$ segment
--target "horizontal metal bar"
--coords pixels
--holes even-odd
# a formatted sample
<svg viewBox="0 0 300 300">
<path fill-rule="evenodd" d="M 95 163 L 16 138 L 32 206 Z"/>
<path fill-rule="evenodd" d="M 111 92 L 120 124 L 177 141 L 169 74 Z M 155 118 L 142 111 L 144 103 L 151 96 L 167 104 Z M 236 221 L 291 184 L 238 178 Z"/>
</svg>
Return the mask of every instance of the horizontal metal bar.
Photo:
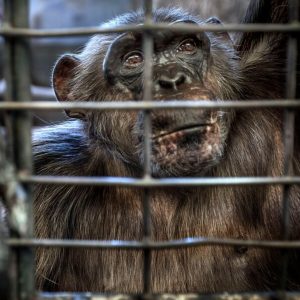
<svg viewBox="0 0 300 300">
<path fill-rule="evenodd" d="M 70 102 L 64 103 L 48 101 L 30 102 L 25 102 L 19 103 L 7 101 L 8 102 L 0 102 L 0 110 L 54 110 L 73 109 L 96 110 L 136 110 L 173 109 L 196 108 L 233 108 L 237 109 L 258 108 L 293 108 L 300 109 L 300 100 L 268 100 L 228 101 L 220 102 L 196 100 L 191 101 L 185 100 L 177 100 L 175 101 L 143 101 L 137 102 L 133 101 L 111 102 Z"/>
<path fill-rule="evenodd" d="M 33 99 L 41 100 L 48 99 L 55 99 L 55 94 L 52 88 L 50 87 L 41 86 L 35 85 L 32 84 L 30 88 L 31 88 L 31 94 Z M 0 97 L 2 98 L 7 87 L 6 83 L 4 80 L 0 80 Z"/>
<path fill-rule="evenodd" d="M 185 33 L 206 32 L 281 32 L 290 33 L 292 32 L 300 32 L 300 24 L 296 23 L 288 24 L 232 24 L 218 25 L 204 24 L 200 25 L 190 24 L 174 24 L 171 26 L 166 23 L 157 23 L 153 24 L 133 25 L 111 28 L 91 27 L 81 27 L 70 29 L 59 29 L 43 30 L 37 29 L 15 28 L 9 27 L 5 24 L 0 30 L 0 36 L 11 37 L 29 37 L 33 38 L 56 37 L 76 36 L 80 36 L 109 33 L 121 33 L 130 31 L 133 32 L 156 31 L 163 30 L 171 30 Z"/>
<path fill-rule="evenodd" d="M 64 293 L 60 292 L 53 293 L 46 292 L 37 294 L 37 300 L 104 300 L 167 300 L 165 299 L 172 300 L 274 300 L 279 298 L 279 296 L 284 295 L 284 299 L 289 300 L 300 300 L 300 292 L 278 292 L 258 293 L 260 292 L 252 293 L 247 293 L 231 294 L 227 293 L 221 294 L 172 294 L 144 294 L 140 295 L 120 294 L 94 294 L 89 292 L 87 293 L 72 293 L 68 292 Z"/>
<path fill-rule="evenodd" d="M 224 177 L 202 178 L 169 178 L 155 179 L 147 177 L 140 179 L 125 177 L 94 177 L 72 176 L 29 176 L 20 174 L 19 180 L 24 183 L 48 184 L 63 185 L 79 185 L 84 186 L 88 185 L 97 186 L 113 186 L 136 187 L 142 188 L 149 187 L 172 187 L 184 186 L 188 187 L 207 186 L 223 186 L 228 185 L 232 186 L 249 185 L 280 185 L 278 184 L 288 185 L 293 184 L 300 185 L 300 177 L 293 176 L 277 177 Z"/>
<path fill-rule="evenodd" d="M 243 246 L 257 248 L 295 249 L 300 248 L 300 241 L 276 241 L 254 240 L 243 240 L 223 238 L 212 238 L 198 237 L 196 238 L 188 238 L 177 240 L 161 241 L 157 242 L 153 241 L 133 241 L 111 240 L 80 240 L 46 239 L 9 239 L 3 240 L 7 245 L 13 247 L 22 247 L 26 246 L 35 247 L 48 247 L 85 248 L 133 249 L 161 249 L 180 248 L 204 246 Z"/>
</svg>

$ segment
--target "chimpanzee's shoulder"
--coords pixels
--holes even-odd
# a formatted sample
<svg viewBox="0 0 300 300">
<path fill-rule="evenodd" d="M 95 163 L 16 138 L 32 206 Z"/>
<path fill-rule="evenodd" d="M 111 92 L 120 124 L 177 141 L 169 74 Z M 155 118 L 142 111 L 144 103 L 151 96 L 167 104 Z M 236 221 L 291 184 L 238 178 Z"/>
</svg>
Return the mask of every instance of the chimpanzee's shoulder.
<svg viewBox="0 0 300 300">
<path fill-rule="evenodd" d="M 33 154 L 35 171 L 38 173 L 47 173 L 55 170 L 55 166 L 58 165 L 66 167 L 76 163 L 82 164 L 87 160 L 88 154 L 88 144 L 83 125 L 81 121 L 73 120 L 75 121 L 68 121 L 60 123 L 56 125 L 48 126 L 33 130 L 32 140 L 33 148 Z"/>
</svg>

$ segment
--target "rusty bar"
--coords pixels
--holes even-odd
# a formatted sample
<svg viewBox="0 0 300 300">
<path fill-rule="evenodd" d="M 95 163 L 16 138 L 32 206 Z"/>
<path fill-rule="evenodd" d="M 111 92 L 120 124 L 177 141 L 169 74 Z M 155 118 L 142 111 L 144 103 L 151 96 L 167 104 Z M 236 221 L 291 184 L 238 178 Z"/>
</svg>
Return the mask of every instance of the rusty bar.
<svg viewBox="0 0 300 300">
<path fill-rule="evenodd" d="M 295 126 L 295 111 L 290 109 L 285 109 L 284 116 L 284 167 L 283 174 L 286 176 L 293 176 L 293 160 L 294 148 Z M 296 99 L 297 81 L 297 70 L 298 48 L 298 36 L 294 34 L 290 34 L 288 39 L 287 56 L 286 94 L 286 99 Z M 290 224 L 290 194 L 292 187 L 291 185 L 285 185 L 283 189 L 283 213 L 282 232 L 283 240 L 289 240 L 291 231 Z M 289 253 L 289 250 L 284 250 L 282 256 L 282 273 L 280 287 L 283 292 L 286 288 L 286 284 L 288 275 Z M 289 20 L 290 24 L 297 24 L 299 19 L 299 0 L 289 0 Z M 283 294 L 283 298 L 285 298 L 285 294 Z"/>
<path fill-rule="evenodd" d="M 12 28 L 5 26 L 0 29 L 0 36 L 9 37 L 43 38 L 48 37 L 61 37 L 82 36 L 98 34 L 113 33 L 137 32 L 139 33 L 149 31 L 170 30 L 170 26 L 165 23 L 154 23 L 156 24 L 132 25 L 112 28 L 90 27 L 67 29 L 60 29 L 44 30 L 36 29 L 16 28 Z M 300 24 L 265 24 L 234 24 L 214 25 L 174 24 L 171 28 L 174 31 L 185 33 L 210 32 L 278 32 L 285 33 L 300 32 Z"/>
<path fill-rule="evenodd" d="M 7 37 L 4 37 L 4 78 L 6 82 L 6 89 L 4 94 L 4 98 L 5 102 L 0 103 L 10 103 L 6 101 L 12 101 L 13 97 L 12 82 L 12 52 L 13 44 L 11 38 Z M 18 296 L 17 293 L 18 289 L 17 266 L 16 262 L 17 260 L 17 251 L 10 251 L 12 249 L 9 249 L 9 259 L 8 265 L 9 271 L 8 278 L 8 286 L 9 292 L 7 296 L 9 300 L 17 300 Z M 6 145 L 6 159 L 13 161 L 13 119 L 12 112 L 4 112 L 4 118 L 5 128 L 7 132 L 5 141 Z M 4 0 L 4 22 L 3 27 L 10 28 L 11 24 L 12 16 L 13 12 L 12 7 L 12 2 L 9 0 Z M 11 234 L 13 229 L 10 227 L 9 229 Z M 9 199 L 4 199 L 8 202 Z M 9 203 L 4 203 L 7 205 Z"/>
<path fill-rule="evenodd" d="M 5 198 L 6 182 L 7 173 L 9 172 L 8 168 L 10 167 L 7 162 L 6 155 L 6 149 L 4 141 L 4 135 L 0 127 L 0 296 L 6 299 L 10 298 L 9 297 L 9 269 L 10 253 L 8 245 L 4 243 L 4 238 L 8 238 L 7 212 L 5 206 L 4 207 L 5 202 Z"/>
<path fill-rule="evenodd" d="M 162 241 L 157 242 L 153 241 L 143 241 L 105 240 L 77 240 L 55 239 L 7 239 L 3 242 L 12 247 L 26 247 L 30 246 L 35 247 L 53 247 L 62 248 L 60 247 L 69 248 L 88 248 L 123 249 L 154 249 L 159 250 L 177 248 L 181 248 L 211 246 L 241 246 L 257 248 L 292 249 L 300 249 L 300 241 L 286 241 L 278 240 L 280 241 L 272 240 L 245 240 L 222 238 L 193 237 L 195 238 L 188 238 L 176 240 Z"/>
<path fill-rule="evenodd" d="M 14 102 L 0 102 L 0 110 L 7 110 L 11 111 L 20 110 L 57 110 L 70 109 L 101 110 L 125 110 L 125 111 L 146 109 L 147 110 L 174 109 L 178 109 L 187 108 L 191 109 L 198 108 L 220 108 L 249 109 L 272 108 L 289 108 L 300 109 L 300 99 L 298 100 L 288 100 L 284 101 L 280 100 L 260 100 L 216 102 L 208 101 L 188 101 L 182 100 L 154 102 L 148 101 L 134 102 L 136 101 L 112 102 L 72 102 L 64 103 L 47 101 L 27 102 L 18 103 Z"/>
<path fill-rule="evenodd" d="M 277 299 L 276 293 L 272 292 L 266 293 L 251 293 L 231 294 L 227 293 L 221 294 L 215 294 L 211 295 L 207 294 L 168 294 L 142 295 L 134 295 L 114 294 L 110 295 L 104 294 L 80 293 L 39 293 L 37 300 L 94 300 L 98 299 L 105 300 L 116 300 L 120 299 L 125 300 L 164 300 L 168 299 L 169 300 L 272 300 Z M 300 300 L 300 293 L 294 292 L 289 292 L 285 294 L 287 300 Z"/>
<path fill-rule="evenodd" d="M 5 40 L 5 50 L 7 59 L 5 71 L 7 85 L 6 96 L 6 100 L 13 100 L 17 102 L 21 102 L 31 99 L 30 90 L 30 53 L 28 41 L 23 37 L 7 37 Z M 12 114 L 11 135 L 13 155 L 12 158 L 17 170 L 30 175 L 32 170 L 31 147 L 31 113 L 27 111 L 17 111 Z M 30 186 L 24 182 L 22 192 L 18 194 L 16 198 L 14 193 L 8 200 L 8 204 L 10 212 L 19 212 L 10 214 L 11 223 L 21 225 L 12 230 L 12 235 L 16 237 L 33 238 L 33 221 L 31 191 Z M 12 297 L 21 300 L 33 299 L 34 293 L 34 257 L 33 250 L 29 247 L 22 247 L 17 249 L 17 253 L 13 259 L 17 264 L 17 275 L 18 283 L 12 282 Z M 28 0 L 11 0 L 5 2 L 5 8 L 8 16 L 4 25 L 8 30 L 19 27 L 26 28 L 29 23 L 28 17 L 29 5 Z"/>
<path fill-rule="evenodd" d="M 153 38 L 151 32 L 144 30 L 143 35 L 144 70 L 144 74 L 143 101 L 151 101 L 152 97 L 153 75 L 152 65 L 153 49 Z M 151 139 L 152 134 L 151 115 L 149 110 L 143 110 L 144 124 L 144 178 L 148 178 L 151 179 L 151 146 L 152 148 Z M 145 187 L 144 191 L 143 204 L 143 239 L 144 243 L 149 242 L 151 237 L 151 193 L 149 189 Z M 151 248 L 144 248 L 143 288 L 143 292 L 146 294 L 150 293 L 151 287 Z M 144 13 L 145 19 L 144 24 L 152 26 L 153 21 L 153 5 L 152 0 L 144 0 Z"/>
<path fill-rule="evenodd" d="M 193 178 L 162 178 L 158 179 L 150 178 L 143 178 L 141 179 L 129 177 L 96 177 L 74 176 L 28 176 L 20 173 L 19 180 L 24 183 L 67 185 L 79 185 L 86 186 L 84 185 L 99 186 L 116 186 L 146 188 L 164 187 L 181 186 L 189 187 L 218 186 L 265 185 L 293 185 L 291 184 L 300 185 L 300 176 L 266 177 L 235 177 Z"/>
</svg>

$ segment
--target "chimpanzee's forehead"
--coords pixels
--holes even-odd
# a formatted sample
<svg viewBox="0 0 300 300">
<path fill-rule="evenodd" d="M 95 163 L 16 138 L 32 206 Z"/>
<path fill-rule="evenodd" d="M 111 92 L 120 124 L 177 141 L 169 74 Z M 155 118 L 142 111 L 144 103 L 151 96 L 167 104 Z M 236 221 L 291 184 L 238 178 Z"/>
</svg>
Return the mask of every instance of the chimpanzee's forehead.
<svg viewBox="0 0 300 300">
<path fill-rule="evenodd" d="M 154 32 L 154 40 L 155 46 L 162 44 L 165 46 L 176 39 L 187 35 L 182 34 L 177 31 L 172 31 L 171 27 L 179 23 L 190 23 L 199 24 L 203 22 L 203 21 L 184 10 L 179 8 L 161 8 L 153 11 L 153 23 L 168 23 L 168 30 L 162 31 L 158 31 Z M 143 24 L 145 17 L 143 11 L 136 12 L 125 14 L 117 17 L 113 19 L 109 22 L 102 25 L 101 28 L 112 27 L 118 27 L 126 25 L 134 25 L 139 26 Z M 115 39 L 122 39 L 127 36 L 131 36 L 131 38 L 127 39 L 126 43 L 130 43 L 129 49 L 134 44 L 141 47 L 142 41 L 142 33 L 135 33 L 130 32 L 120 35 L 110 35 L 110 38 L 108 38 L 107 42 L 114 43 Z"/>
<path fill-rule="evenodd" d="M 168 30 L 165 30 L 161 31 L 157 31 L 152 33 L 154 44 L 154 48 L 156 51 L 160 51 L 166 49 L 166 47 L 173 45 L 180 41 L 189 37 L 193 37 L 194 35 L 193 34 L 181 33 L 177 31 Z M 131 49 L 138 48 L 142 49 L 143 39 L 143 34 L 139 32 L 129 32 L 122 35 L 117 39 L 119 41 L 118 44 L 119 51 L 121 47 L 122 48 Z M 119 42 L 122 41 L 124 42 L 122 43 L 119 48 Z"/>
<path fill-rule="evenodd" d="M 194 16 L 189 12 L 179 8 L 161 8 L 154 11 L 153 16 L 153 23 L 166 23 L 170 24 L 178 21 L 187 22 L 192 22 L 198 24 L 202 22 L 198 17 Z M 107 23 L 102 25 L 102 27 L 113 26 L 121 26 L 126 25 L 143 24 L 145 17 L 143 11 L 136 11 L 138 12 L 125 14 L 119 16 Z"/>
<path fill-rule="evenodd" d="M 163 9 L 159 9 L 154 12 L 153 19 L 155 23 L 168 23 L 168 24 L 179 21 L 180 20 L 183 22 L 189 22 L 198 23 L 202 22 L 197 17 L 192 15 L 191 13 L 181 9 L 177 8 L 170 9 L 162 8 Z"/>
</svg>

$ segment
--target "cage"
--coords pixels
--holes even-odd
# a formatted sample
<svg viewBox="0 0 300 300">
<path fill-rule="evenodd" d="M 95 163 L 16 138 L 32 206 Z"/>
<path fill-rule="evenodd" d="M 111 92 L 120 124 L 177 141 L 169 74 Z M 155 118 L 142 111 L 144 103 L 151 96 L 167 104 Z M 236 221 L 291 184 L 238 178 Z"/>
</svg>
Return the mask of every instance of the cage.
<svg viewBox="0 0 300 300">
<path fill-rule="evenodd" d="M 0 295 L 2 299 L 135 299 L 147 298 L 160 299 L 198 299 L 202 298 L 217 299 L 235 299 L 300 298 L 299 292 L 287 292 L 285 288 L 287 279 L 287 267 L 289 256 L 289 249 L 300 249 L 300 241 L 289 241 L 289 218 L 290 214 L 289 193 L 292 186 L 300 184 L 300 178 L 291 172 L 291 164 L 295 131 L 295 109 L 300 107 L 299 100 L 296 100 L 297 80 L 297 57 L 299 52 L 297 43 L 300 27 L 298 20 L 299 0 L 290 0 L 290 24 L 251 24 L 207 25 L 179 24 L 171 28 L 180 32 L 225 32 L 281 32 L 288 34 L 287 82 L 286 87 L 288 100 L 244 101 L 211 102 L 207 101 L 151 101 L 153 97 L 152 88 L 153 82 L 152 69 L 153 39 L 152 32 L 171 29 L 168 25 L 153 23 L 153 1 L 144 1 L 145 20 L 143 25 L 112 28 L 87 28 L 51 30 L 36 30 L 28 28 L 28 0 L 11 0 L 5 2 L 4 26 L 0 30 L 0 35 L 4 38 L 6 93 L 6 101 L 0 102 L 0 108 L 4 121 L 6 138 L 0 138 L 0 182 L 4 197 L 3 202 L 9 207 L 10 235 L 1 223 L 0 258 Z M 207 178 L 203 177 L 187 178 L 153 178 L 151 168 L 151 142 L 147 137 L 151 136 L 151 111 L 161 109 L 214 109 L 218 108 L 245 109 L 254 109 L 272 107 L 285 109 L 285 165 L 284 176 L 276 177 L 229 177 Z M 71 103 L 31 102 L 29 53 L 27 40 L 42 37 L 82 36 L 101 33 L 122 33 L 129 32 L 142 32 L 145 61 L 143 102 L 77 102 Z M 59 110 L 73 108 L 104 111 L 123 110 L 143 111 L 144 137 L 144 168 L 142 178 L 102 177 L 44 176 L 32 174 L 32 157 L 31 134 L 32 119 L 31 110 Z M 168 241 L 151 241 L 150 192 L 154 188 L 174 187 L 179 185 L 190 187 L 259 185 L 283 185 L 282 221 L 284 226 L 282 240 L 277 241 L 232 239 L 228 238 L 194 237 Z M 269 248 L 282 249 L 282 276 L 281 285 L 278 290 L 261 293 L 206 295 L 196 293 L 183 295 L 175 294 L 151 294 L 150 280 L 151 272 L 151 252 L 172 248 L 202 247 L 207 245 Z M 139 241 L 42 239 L 34 239 L 33 228 L 32 184 L 112 186 L 134 187 L 144 190 L 143 205 L 143 239 Z M 142 250 L 143 254 L 143 293 L 136 295 L 127 295 L 80 293 L 71 292 L 61 293 L 35 292 L 34 281 L 34 251 L 36 247 L 80 248 Z M 4 219 L 5 210 L 1 203 L 0 212 Z"/>
</svg>

